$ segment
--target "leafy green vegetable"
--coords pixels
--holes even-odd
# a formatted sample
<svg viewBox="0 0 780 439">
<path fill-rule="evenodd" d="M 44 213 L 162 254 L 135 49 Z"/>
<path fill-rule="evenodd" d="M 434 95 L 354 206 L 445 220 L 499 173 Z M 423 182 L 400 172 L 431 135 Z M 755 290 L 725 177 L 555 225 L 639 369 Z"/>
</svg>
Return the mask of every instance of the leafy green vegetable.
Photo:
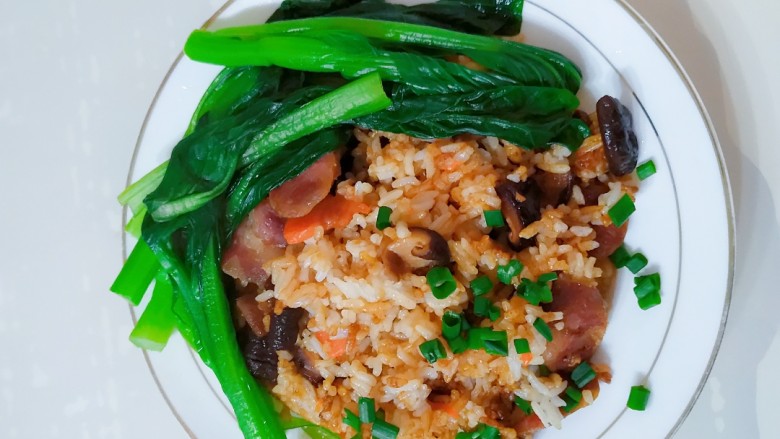
<svg viewBox="0 0 780 439">
<path fill-rule="evenodd" d="M 472 70 L 464 66 L 437 58 L 406 52 L 394 52 L 373 47 L 366 38 L 358 34 L 346 32 L 308 33 L 300 35 L 271 34 L 245 40 L 210 32 L 196 30 L 189 36 L 184 51 L 192 60 L 228 66 L 252 65 L 259 66 L 276 66 L 310 72 L 336 72 L 351 80 L 376 71 L 384 80 L 404 84 L 419 94 L 431 94 L 474 91 L 482 88 L 511 85 L 514 81 L 500 75 Z"/>
<path fill-rule="evenodd" d="M 581 73 L 575 64 L 559 53 L 529 45 L 501 39 L 469 34 L 428 26 L 358 18 L 321 17 L 223 29 L 216 31 L 216 35 L 252 40 L 273 35 L 296 34 L 304 35 L 324 31 L 357 33 L 378 42 L 409 45 L 414 47 L 434 49 L 468 56 L 481 65 L 497 73 L 514 79 L 518 84 L 546 86 L 566 88 L 573 92 L 578 91 L 581 81 Z M 198 33 L 197 39 L 201 39 L 203 31 L 195 31 L 191 37 Z"/>
<path fill-rule="evenodd" d="M 285 0 L 267 22 L 323 16 L 358 17 L 418 24 L 432 26 L 475 34 L 492 35 L 517 35 L 520 30 L 522 15 L 523 0 L 443 0 L 411 6 L 407 6 L 374 0 Z"/>
<path fill-rule="evenodd" d="M 392 95 L 393 105 L 386 110 L 356 119 L 355 123 L 362 127 L 391 132 L 402 133 L 423 139 L 444 138 L 466 132 L 479 135 L 494 136 L 527 148 L 544 147 L 560 132 L 567 127 L 569 116 L 579 103 L 578 99 L 566 89 L 514 86 L 508 86 L 469 93 L 428 96 L 417 96 L 399 87 Z"/>
<path fill-rule="evenodd" d="M 138 305 L 159 269 L 160 265 L 149 247 L 144 242 L 139 241 L 134 247 L 122 268 L 119 274 L 110 288 L 111 291 L 127 299 L 134 305 Z"/>
<path fill-rule="evenodd" d="M 166 345 L 175 328 L 176 322 L 173 312 L 173 287 L 169 279 L 163 273 L 159 273 L 156 278 L 154 289 L 150 300 L 129 337 L 130 341 L 135 345 L 143 349 L 161 351 Z"/>
</svg>

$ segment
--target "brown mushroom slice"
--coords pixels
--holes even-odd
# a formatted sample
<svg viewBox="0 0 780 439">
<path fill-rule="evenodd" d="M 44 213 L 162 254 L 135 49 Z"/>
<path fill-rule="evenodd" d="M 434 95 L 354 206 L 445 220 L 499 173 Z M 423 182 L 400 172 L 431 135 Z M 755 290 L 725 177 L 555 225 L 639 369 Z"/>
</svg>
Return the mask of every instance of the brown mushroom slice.
<svg viewBox="0 0 780 439">
<path fill-rule="evenodd" d="M 391 244 L 387 247 L 384 259 L 391 270 L 398 275 L 408 272 L 418 273 L 436 266 L 447 266 L 451 261 L 451 253 L 446 240 L 438 233 L 430 229 L 419 227 L 409 227 L 410 235 Z"/>
<path fill-rule="evenodd" d="M 539 170 L 534 176 L 534 180 L 540 188 L 542 195 L 540 202 L 542 207 L 550 206 L 555 207 L 568 202 L 572 194 L 574 179 L 572 172 L 560 173 L 552 173 Z"/>
<path fill-rule="evenodd" d="M 506 180 L 496 186 L 495 190 L 501 201 L 501 210 L 504 217 L 510 230 L 509 237 L 510 244 L 518 251 L 530 245 L 533 241 L 521 239 L 519 235 L 523 228 L 540 219 L 541 219 L 541 209 L 540 202 L 542 194 L 538 184 L 533 180 L 528 180 L 525 182 L 515 182 Z"/>
<path fill-rule="evenodd" d="M 299 372 L 310 382 L 314 385 L 318 385 L 323 381 L 323 377 L 314 365 L 314 360 L 311 353 L 303 348 L 298 347 L 293 350 L 293 360 Z"/>
<path fill-rule="evenodd" d="M 635 169 L 638 158 L 638 142 L 633 129 L 633 120 L 630 110 L 612 96 L 603 96 L 597 103 L 596 109 L 601 134 L 610 172 L 617 176 L 626 175 Z"/>
</svg>

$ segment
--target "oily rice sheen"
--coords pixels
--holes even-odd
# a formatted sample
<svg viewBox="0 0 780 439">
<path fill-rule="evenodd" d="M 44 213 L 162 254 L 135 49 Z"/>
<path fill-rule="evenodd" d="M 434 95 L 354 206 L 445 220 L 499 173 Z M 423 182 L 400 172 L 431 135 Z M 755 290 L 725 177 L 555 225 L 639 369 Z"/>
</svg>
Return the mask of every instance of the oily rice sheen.
<svg viewBox="0 0 780 439">
<path fill-rule="evenodd" d="M 279 374 L 272 391 L 292 412 L 350 438 L 355 432 L 343 422 L 345 408 L 357 413 L 358 397 L 371 397 L 384 412 L 385 420 L 400 427 L 400 438 L 453 438 L 458 431 L 472 431 L 482 422 L 498 427 L 503 438 L 523 437 L 524 431 L 495 421 L 502 407 L 512 406 L 515 395 L 530 402 L 539 424 L 528 431 L 548 426 L 561 427 L 563 393 L 570 384 L 561 374 L 542 372 L 547 341 L 532 325 L 539 317 L 552 328 L 563 329 L 563 314 L 532 305 L 496 280 L 496 268 L 516 258 L 525 266 L 514 282 L 554 271 L 584 285 L 599 287 L 605 297 L 615 271 L 588 254 L 598 246 L 594 226 L 611 224 L 606 212 L 625 193 L 633 197 L 638 184 L 633 174 L 618 178 L 608 174 L 600 136 L 595 132 L 575 154 L 560 144 L 543 151 L 529 151 L 491 137 L 470 136 L 426 141 L 397 134 L 354 129 L 358 144 L 351 152 L 353 163 L 335 189 L 338 195 L 371 206 L 370 214 L 355 214 L 345 228 L 321 230 L 301 244 L 287 246 L 283 253 L 263 264 L 273 286 L 259 292 L 258 303 L 274 298 L 277 308 L 303 308 L 309 316 L 296 344 L 311 353 L 312 363 L 323 380 L 315 385 L 298 371 L 292 355 L 280 350 L 278 364 Z M 571 173 L 576 179 L 567 204 L 541 207 L 541 219 L 523 228 L 520 238 L 533 238 L 533 245 L 517 253 L 491 236 L 483 212 L 502 209 L 496 186 L 503 181 L 523 182 L 542 171 L 553 174 Z M 470 350 L 454 355 L 442 337 L 442 315 L 448 310 L 460 313 L 469 309 L 471 281 L 484 273 L 491 277 L 501 315 L 494 323 L 486 319 L 480 324 L 508 333 L 508 356 L 491 355 L 483 350 Z M 452 260 L 449 266 L 457 282 L 455 292 L 443 299 L 434 298 L 424 272 L 395 273 L 384 256 L 388 246 L 409 236 L 412 227 L 423 227 L 438 232 L 448 243 Z M 448 356 L 431 364 L 420 354 L 420 343 L 437 338 L 441 339 Z M 595 204 L 587 205 L 581 185 L 583 181 L 599 181 L 605 188 Z M 380 231 L 375 224 L 380 206 L 392 208 L 391 225 Z M 591 403 L 599 390 L 596 380 L 584 389 L 581 406 Z M 512 340 L 523 337 L 529 341 L 531 354 L 518 355 Z M 601 378 L 609 375 L 608 367 L 594 365 Z M 446 388 L 445 403 L 435 398 Z M 362 437 L 371 437 L 366 426 Z"/>
</svg>

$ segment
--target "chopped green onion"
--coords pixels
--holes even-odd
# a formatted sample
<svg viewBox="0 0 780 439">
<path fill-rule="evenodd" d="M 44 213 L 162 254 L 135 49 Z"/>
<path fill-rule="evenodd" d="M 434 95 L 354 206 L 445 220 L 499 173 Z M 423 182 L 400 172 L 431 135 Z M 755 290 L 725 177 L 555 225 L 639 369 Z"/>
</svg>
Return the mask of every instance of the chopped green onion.
<svg viewBox="0 0 780 439">
<path fill-rule="evenodd" d="M 359 417 L 354 413 L 348 409 L 345 409 L 345 417 L 343 418 L 343 422 L 354 430 L 359 433 L 361 430 L 361 421 Z"/>
<path fill-rule="evenodd" d="M 427 281 L 434 296 L 438 299 L 444 299 L 453 293 L 457 289 L 457 284 L 450 270 L 446 267 L 434 267 L 426 274 Z"/>
<path fill-rule="evenodd" d="M 639 300 L 649 294 L 660 291 L 661 283 L 660 273 L 653 273 L 648 275 L 635 277 L 634 282 L 635 283 L 634 292 Z"/>
<path fill-rule="evenodd" d="M 647 310 L 653 307 L 661 304 L 662 300 L 659 292 L 653 292 L 646 295 L 638 300 L 639 307 L 643 310 Z"/>
<path fill-rule="evenodd" d="M 548 272 L 550 273 L 545 273 L 540 275 L 537 279 L 538 284 L 539 283 L 544 283 L 557 280 L 559 275 L 555 272 Z"/>
<path fill-rule="evenodd" d="M 499 265 L 497 269 L 497 277 L 499 281 L 505 284 L 509 285 L 512 283 L 512 279 L 521 273 L 523 266 L 518 260 L 514 259 L 509 261 L 506 265 Z"/>
<path fill-rule="evenodd" d="M 442 334 L 446 340 L 454 339 L 460 336 L 462 325 L 461 326 L 462 317 L 461 315 L 451 311 L 446 311 L 442 318 Z"/>
<path fill-rule="evenodd" d="M 537 306 L 541 303 L 551 303 L 553 298 L 551 289 L 546 282 L 534 282 L 527 278 L 523 278 L 517 290 L 519 294 L 523 296 L 523 298 L 531 304 Z"/>
<path fill-rule="evenodd" d="M 478 425 L 476 432 L 477 438 L 482 439 L 496 439 L 500 438 L 500 433 L 498 429 L 492 426 L 487 425 L 482 423 Z"/>
<path fill-rule="evenodd" d="M 608 210 L 608 214 L 613 223 L 616 227 L 620 227 L 627 221 L 629 217 L 636 209 L 633 201 L 628 194 L 625 194 Z"/>
<path fill-rule="evenodd" d="M 542 364 L 538 366 L 537 370 L 536 375 L 541 377 L 545 377 L 549 376 L 551 372 L 548 367 Z"/>
<path fill-rule="evenodd" d="M 493 331 L 488 338 L 483 339 L 485 352 L 489 354 L 500 356 L 508 356 L 508 342 L 507 335 L 506 331 Z"/>
<path fill-rule="evenodd" d="M 488 276 L 484 275 L 474 279 L 470 283 L 470 287 L 474 295 L 474 296 L 478 296 L 483 295 L 491 291 L 493 287 L 493 283 Z"/>
<path fill-rule="evenodd" d="M 570 376 L 572 380 L 578 386 L 576 387 L 582 388 L 586 385 L 591 381 L 596 378 L 596 374 L 590 365 L 586 362 L 582 362 L 572 371 Z"/>
<path fill-rule="evenodd" d="M 515 349 L 518 354 L 523 354 L 532 352 L 531 351 L 529 341 L 525 338 L 519 338 L 514 340 L 514 343 Z"/>
<path fill-rule="evenodd" d="M 468 348 L 468 344 L 467 340 L 460 336 L 459 336 L 452 339 L 448 339 L 447 342 L 453 354 L 459 354 L 466 351 Z"/>
<path fill-rule="evenodd" d="M 487 227 L 502 227 L 506 225 L 505 221 L 502 214 L 500 210 L 484 210 L 484 216 Z"/>
<path fill-rule="evenodd" d="M 633 410 L 642 411 L 646 409 L 650 394 L 650 390 L 645 387 L 640 385 L 641 386 L 633 386 L 631 389 L 627 404 L 627 407 Z"/>
<path fill-rule="evenodd" d="M 378 230 L 383 230 L 386 228 L 391 226 L 392 224 L 390 220 L 390 217 L 392 213 L 392 208 L 385 206 L 380 206 L 377 215 L 376 222 L 376 226 Z"/>
<path fill-rule="evenodd" d="M 656 173 L 656 166 L 652 160 L 649 160 L 637 166 L 636 170 L 637 176 L 640 180 L 644 180 Z"/>
<path fill-rule="evenodd" d="M 484 297 L 475 297 L 473 305 L 473 311 L 476 316 L 483 317 L 487 317 L 490 307 L 492 304 L 490 300 Z"/>
<path fill-rule="evenodd" d="M 491 305 L 491 306 L 488 311 L 488 317 L 491 322 L 493 322 L 497 321 L 501 314 L 501 309 L 496 305 Z"/>
<path fill-rule="evenodd" d="M 373 424 L 371 434 L 373 439 L 394 439 L 398 436 L 399 432 L 399 428 L 398 427 L 383 420 L 376 420 Z"/>
<path fill-rule="evenodd" d="M 376 417 L 378 420 L 385 421 L 386 419 L 386 415 L 384 409 L 381 409 L 381 408 L 377 411 L 376 416 Z"/>
<path fill-rule="evenodd" d="M 629 269 L 633 274 L 636 274 L 644 268 L 648 263 L 647 258 L 641 253 L 636 253 L 630 257 L 628 261 L 626 261 L 625 267 Z"/>
<path fill-rule="evenodd" d="M 472 433 L 470 433 L 461 431 L 456 434 L 455 439 L 472 439 Z"/>
<path fill-rule="evenodd" d="M 530 402 L 517 396 L 515 396 L 514 400 L 514 404 L 522 410 L 526 415 L 530 415 L 531 414 L 533 410 Z"/>
<path fill-rule="evenodd" d="M 566 403 L 563 409 L 566 413 L 570 413 L 573 409 L 577 407 L 582 398 L 582 393 L 577 389 L 569 385 L 566 390 L 563 398 Z"/>
<path fill-rule="evenodd" d="M 447 355 L 444 347 L 440 340 L 436 339 L 432 339 L 423 343 L 419 346 L 419 349 L 424 358 L 431 364 L 436 363 L 440 359 L 446 358 Z"/>
<path fill-rule="evenodd" d="M 552 332 L 550 328 L 545 321 L 538 317 L 533 323 L 533 327 L 548 341 L 552 341 L 553 337 Z"/>
<path fill-rule="evenodd" d="M 373 423 L 376 417 L 375 408 L 375 404 L 374 399 L 365 397 L 360 397 L 358 401 L 359 416 L 361 423 Z"/>
<path fill-rule="evenodd" d="M 616 268 L 621 268 L 625 266 L 628 261 L 631 257 L 630 253 L 629 253 L 625 247 L 621 245 L 621 246 L 612 253 L 609 257 L 611 261 L 612 261 Z"/>
<path fill-rule="evenodd" d="M 467 336 L 468 348 L 472 350 L 476 350 L 484 348 L 484 339 L 492 332 L 492 328 L 486 328 L 479 327 L 475 328 L 470 328 L 467 332 Z"/>
</svg>

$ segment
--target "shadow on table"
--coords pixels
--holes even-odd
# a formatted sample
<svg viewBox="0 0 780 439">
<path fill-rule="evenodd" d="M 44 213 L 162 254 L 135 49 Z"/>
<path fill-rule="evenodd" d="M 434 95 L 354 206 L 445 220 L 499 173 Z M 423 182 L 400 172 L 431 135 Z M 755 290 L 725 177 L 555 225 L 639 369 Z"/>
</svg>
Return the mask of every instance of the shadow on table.
<svg viewBox="0 0 780 439">
<path fill-rule="evenodd" d="M 711 117 L 719 138 L 731 180 L 736 220 L 737 250 L 735 264 L 735 278 L 728 321 L 720 350 L 708 382 L 689 418 L 696 418 L 695 432 L 688 421 L 677 433 L 677 437 L 697 437 L 752 438 L 760 436 L 757 414 L 756 398 L 759 366 L 780 327 L 777 313 L 780 308 L 780 298 L 772 277 L 780 268 L 774 265 L 780 258 L 780 236 L 776 210 L 767 181 L 759 169 L 743 151 L 755 148 L 756 142 L 749 145 L 738 145 L 737 139 L 755 139 L 757 127 L 753 125 L 736 126 L 736 108 L 755 108 L 748 95 L 735 95 L 736 86 L 734 77 L 730 83 L 725 80 L 719 56 L 730 59 L 757 59 L 760 55 L 751 47 L 740 46 L 740 57 L 730 53 L 731 47 L 715 47 L 699 29 L 699 18 L 693 14 L 687 2 L 676 0 L 629 0 L 657 30 L 678 58 L 694 83 Z M 697 3 L 696 11 L 706 13 L 707 6 Z M 708 25 L 717 25 L 713 19 Z M 735 80 L 745 82 L 741 76 Z"/>
</svg>

